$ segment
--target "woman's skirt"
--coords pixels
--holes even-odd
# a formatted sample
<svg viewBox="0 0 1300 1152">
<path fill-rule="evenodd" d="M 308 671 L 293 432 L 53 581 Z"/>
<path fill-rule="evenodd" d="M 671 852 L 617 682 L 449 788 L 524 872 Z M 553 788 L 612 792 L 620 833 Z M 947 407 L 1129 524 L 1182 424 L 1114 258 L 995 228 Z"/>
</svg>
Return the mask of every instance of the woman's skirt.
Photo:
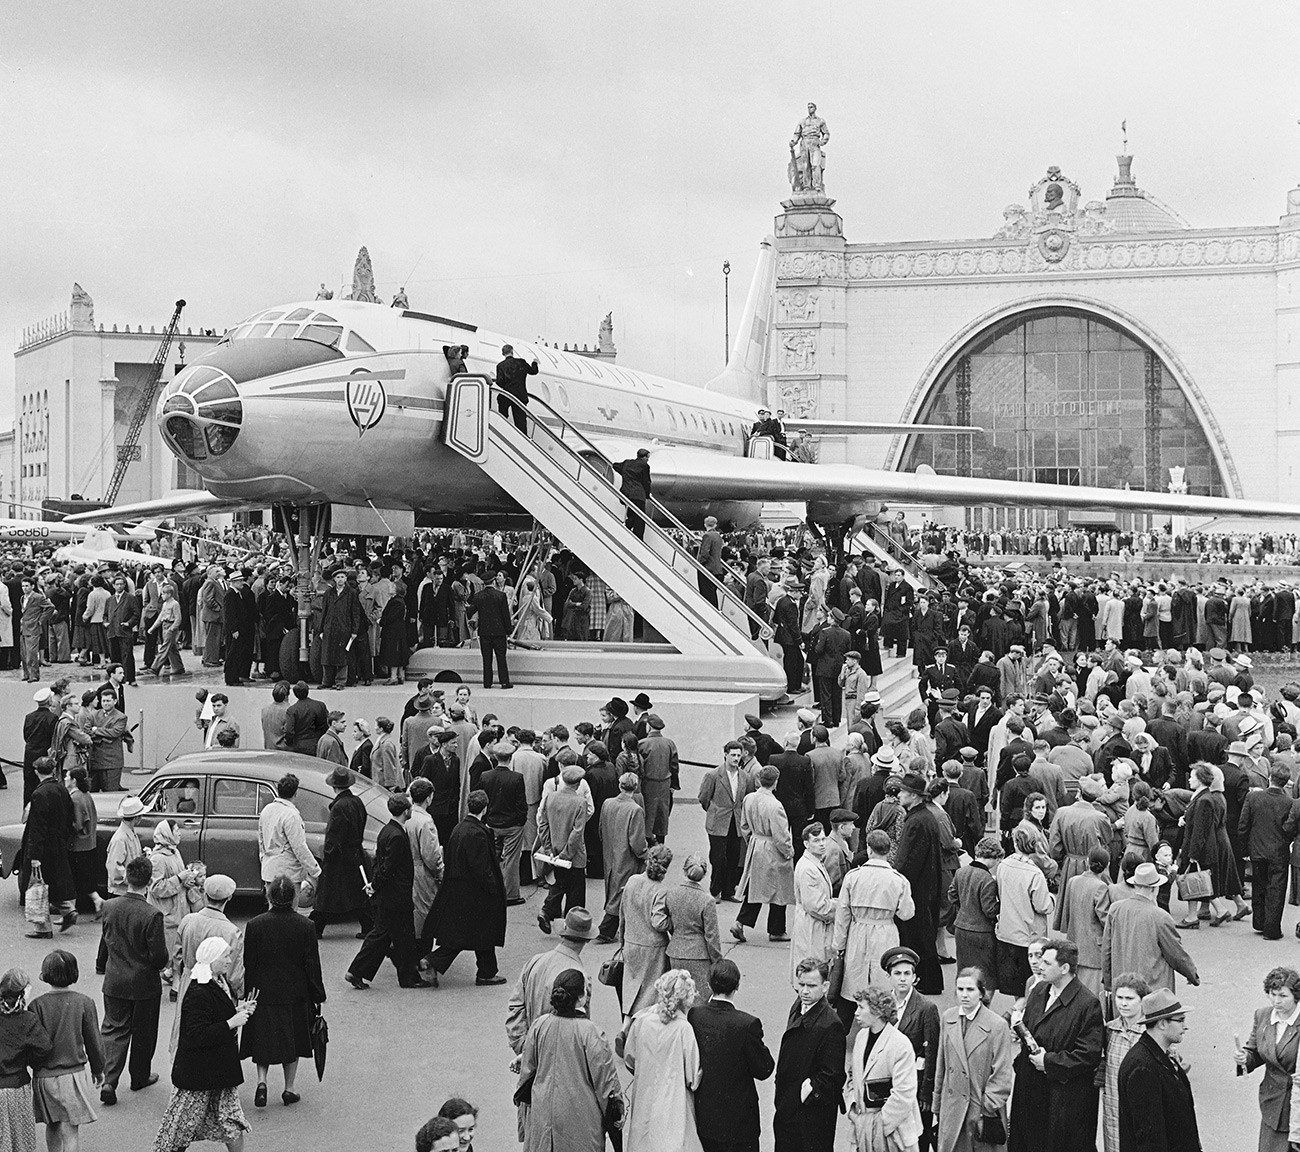
<svg viewBox="0 0 1300 1152">
<path fill-rule="evenodd" d="M 960 928 L 954 930 L 958 971 L 968 967 L 979 967 L 985 976 L 987 990 L 991 993 L 998 990 L 997 940 L 993 933 L 976 932 Z"/>
<path fill-rule="evenodd" d="M 242 1059 L 251 1059 L 255 1064 L 265 1066 L 289 1063 L 313 1054 L 310 1035 L 310 1027 L 312 1018 L 310 1005 L 303 1001 L 290 1004 L 258 1004 L 257 1010 L 241 1030 L 240 1055 Z"/>
<path fill-rule="evenodd" d="M 0 1089 L 0 1152 L 28 1152 L 36 1147 L 36 1123 L 33 1108 L 33 1098 L 31 1084 L 19 1087 Z"/>
<path fill-rule="evenodd" d="M 624 973 L 622 988 L 622 1003 L 624 1016 L 633 1016 L 642 1009 L 656 1003 L 654 984 L 666 970 L 665 947 L 625 943 L 623 947 Z"/>
<path fill-rule="evenodd" d="M 97 1120 L 98 1114 L 95 1105 L 96 1094 L 89 1069 L 84 1066 L 76 1072 L 50 1076 L 37 1076 L 31 1086 L 35 1119 L 42 1124 L 57 1123 L 86 1124 Z"/>
<path fill-rule="evenodd" d="M 667 965 L 669 970 L 684 970 L 692 977 L 696 986 L 696 996 L 695 1005 L 702 1006 L 709 1001 L 711 993 L 708 981 L 708 975 L 712 964 L 706 959 L 692 959 L 673 957 L 670 953 L 667 957 Z"/>
<path fill-rule="evenodd" d="M 855 1152 L 906 1152 L 914 1152 L 919 1146 L 915 1143 L 903 1146 L 888 1143 L 883 1123 L 882 1111 L 878 1108 L 862 1111 L 853 1110 L 849 1115 L 852 1143 Z"/>
<path fill-rule="evenodd" d="M 175 1089 L 163 1116 L 154 1145 L 154 1152 L 181 1152 L 200 1140 L 226 1143 L 251 1129 L 242 1110 L 237 1087 L 207 1090 Z"/>
</svg>

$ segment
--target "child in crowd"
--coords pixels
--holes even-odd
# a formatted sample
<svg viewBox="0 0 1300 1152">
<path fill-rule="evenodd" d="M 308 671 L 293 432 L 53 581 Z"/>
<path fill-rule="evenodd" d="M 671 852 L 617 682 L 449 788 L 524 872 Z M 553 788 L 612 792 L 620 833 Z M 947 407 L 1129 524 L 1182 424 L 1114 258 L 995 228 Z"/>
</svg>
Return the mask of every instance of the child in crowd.
<svg viewBox="0 0 1300 1152">
<path fill-rule="evenodd" d="M 53 1045 L 48 1057 L 36 1072 L 32 1088 L 35 1120 L 46 1125 L 48 1152 L 78 1152 L 80 1126 L 97 1120 L 94 1084 L 102 1077 L 105 1061 L 96 1006 L 90 998 L 70 987 L 80 979 L 77 958 L 69 952 L 58 948 L 44 957 L 39 978 L 53 990 L 34 999 L 31 1009 Z"/>
</svg>

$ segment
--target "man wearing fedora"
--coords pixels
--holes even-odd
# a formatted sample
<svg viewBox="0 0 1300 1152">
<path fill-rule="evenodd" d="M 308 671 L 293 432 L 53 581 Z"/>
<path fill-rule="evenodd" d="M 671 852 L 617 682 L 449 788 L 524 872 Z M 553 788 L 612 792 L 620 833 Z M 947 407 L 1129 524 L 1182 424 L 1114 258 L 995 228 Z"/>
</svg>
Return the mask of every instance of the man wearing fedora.
<svg viewBox="0 0 1300 1152">
<path fill-rule="evenodd" d="M 895 855 L 894 867 L 910 882 L 915 915 L 899 925 L 900 944 L 910 948 L 918 955 L 917 973 L 919 990 L 926 995 L 942 994 L 944 983 L 937 950 L 936 937 L 939 919 L 943 870 L 941 833 L 934 811 L 928 803 L 926 780 L 919 773 L 909 772 L 901 778 L 899 800 L 906 812 Z"/>
<path fill-rule="evenodd" d="M 1146 1030 L 1121 1061 L 1118 1083 L 1120 1149 L 1127 1152 L 1201 1152 L 1200 1142 L 1192 1090 L 1182 1061 L 1172 1053 L 1172 1048 L 1181 1042 L 1186 1032 L 1186 1009 L 1169 990 L 1160 988 L 1143 997 L 1140 1025 Z"/>
<path fill-rule="evenodd" d="M 559 942 L 554 949 L 536 954 L 525 963 L 508 1001 L 506 1024 L 507 1039 L 513 1052 L 518 1055 L 522 1052 L 527 1033 L 533 1022 L 542 1015 L 552 1011 L 550 999 L 555 979 L 562 972 L 571 969 L 582 971 L 590 984 L 590 974 L 582 957 L 583 948 L 596 934 L 591 913 L 585 907 L 573 907 L 568 910 L 559 933 Z"/>
<path fill-rule="evenodd" d="M 638 741 L 644 738 L 648 732 L 648 716 L 653 710 L 652 701 L 646 692 L 641 691 L 629 701 L 633 713 L 632 730 Z M 618 749 L 609 748 L 610 756 L 616 758 L 618 754 Z"/>
<path fill-rule="evenodd" d="M 1180 973 L 1193 985 L 1199 985 L 1199 975 L 1194 962 L 1183 946 L 1172 916 L 1157 904 L 1157 891 L 1168 880 L 1153 863 L 1145 862 L 1138 866 L 1130 880 L 1131 896 L 1112 905 L 1106 917 L 1102 945 L 1102 984 L 1107 991 L 1112 990 L 1114 978 L 1122 974 L 1135 973 L 1144 979 L 1150 988 L 1175 991 L 1175 974 Z"/>
<path fill-rule="evenodd" d="M 782 648 L 782 661 L 787 680 L 787 693 L 791 696 L 799 696 L 803 691 L 805 659 L 801 646 L 800 614 L 796 597 L 804 590 L 797 575 L 789 574 L 784 579 L 781 593 L 773 608 L 772 622 L 774 629 L 774 640 Z"/>
</svg>

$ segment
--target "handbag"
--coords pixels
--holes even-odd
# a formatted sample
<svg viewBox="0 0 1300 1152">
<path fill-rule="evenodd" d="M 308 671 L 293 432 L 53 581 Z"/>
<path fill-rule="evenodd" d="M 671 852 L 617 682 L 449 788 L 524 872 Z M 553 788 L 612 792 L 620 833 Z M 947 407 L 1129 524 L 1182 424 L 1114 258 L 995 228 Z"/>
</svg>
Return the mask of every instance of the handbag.
<svg viewBox="0 0 1300 1152">
<path fill-rule="evenodd" d="M 1000 1114 L 983 1115 L 979 1120 L 977 1138 L 982 1143 L 995 1146 L 1005 1145 L 1007 1141 L 1007 1131 Z"/>
<path fill-rule="evenodd" d="M 833 1005 L 841 996 L 843 983 L 845 963 L 845 953 L 841 951 L 836 954 L 831 963 L 829 975 L 829 986 L 827 999 Z"/>
<path fill-rule="evenodd" d="M 1188 870 L 1178 875 L 1177 886 L 1179 899 L 1186 902 L 1213 898 L 1213 882 L 1210 872 L 1201 868 L 1198 863 L 1194 862 Z"/>
<path fill-rule="evenodd" d="M 26 921 L 35 925 L 44 926 L 49 922 L 50 914 L 49 887 L 43 878 L 42 864 L 38 861 L 32 863 L 30 876 L 24 902 L 24 913 Z"/>
<path fill-rule="evenodd" d="M 613 956 L 602 963 L 598 972 L 598 980 L 601 984 L 621 990 L 625 967 L 621 947 Z"/>
</svg>

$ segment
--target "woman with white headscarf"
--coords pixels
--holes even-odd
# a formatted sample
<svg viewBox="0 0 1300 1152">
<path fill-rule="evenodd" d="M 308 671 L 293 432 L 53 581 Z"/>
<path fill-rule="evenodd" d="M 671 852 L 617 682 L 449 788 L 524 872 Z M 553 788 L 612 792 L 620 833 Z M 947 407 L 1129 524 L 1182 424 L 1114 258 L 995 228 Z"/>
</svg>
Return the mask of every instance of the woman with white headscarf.
<svg viewBox="0 0 1300 1152">
<path fill-rule="evenodd" d="M 170 999 L 177 1000 L 181 965 L 179 929 L 180 922 L 190 909 L 189 893 L 199 881 L 198 872 L 184 863 L 179 846 L 179 836 L 169 821 L 163 819 L 154 827 L 152 848 L 149 854 L 153 874 L 147 897 L 149 903 L 163 913 L 165 935 L 169 958 L 169 967 L 163 971 L 163 978 L 170 984 Z"/>
<path fill-rule="evenodd" d="M 171 1077 L 175 1089 L 163 1116 L 153 1152 L 179 1152 L 200 1141 L 223 1142 L 230 1152 L 242 1152 L 245 1132 L 250 1130 L 239 1101 L 238 1088 L 243 1080 L 236 1033 L 249 1019 L 257 1005 L 254 1000 L 235 1002 L 225 979 L 231 956 L 228 943 L 220 937 L 210 937 L 200 944 L 190 982 L 180 1007 L 180 1029 Z"/>
</svg>

